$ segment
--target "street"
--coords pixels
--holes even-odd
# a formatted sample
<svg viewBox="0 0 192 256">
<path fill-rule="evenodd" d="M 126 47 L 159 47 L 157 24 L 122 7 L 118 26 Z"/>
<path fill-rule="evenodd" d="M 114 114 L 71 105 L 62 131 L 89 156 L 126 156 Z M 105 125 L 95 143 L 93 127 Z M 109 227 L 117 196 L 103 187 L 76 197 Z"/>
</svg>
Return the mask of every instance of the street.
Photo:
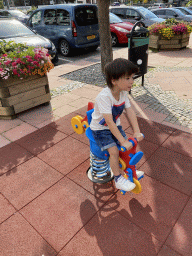
<svg viewBox="0 0 192 256">
<path fill-rule="evenodd" d="M 97 57 L 101 55 L 100 47 L 98 47 L 96 51 L 84 50 L 85 49 L 75 50 L 74 55 L 69 57 L 65 57 L 58 52 L 59 61 L 54 65 L 57 66 L 71 62 L 85 60 L 86 58 L 93 57 Z M 113 49 L 113 51 L 127 47 L 127 45 L 121 45 L 119 46 L 111 48 Z"/>
</svg>

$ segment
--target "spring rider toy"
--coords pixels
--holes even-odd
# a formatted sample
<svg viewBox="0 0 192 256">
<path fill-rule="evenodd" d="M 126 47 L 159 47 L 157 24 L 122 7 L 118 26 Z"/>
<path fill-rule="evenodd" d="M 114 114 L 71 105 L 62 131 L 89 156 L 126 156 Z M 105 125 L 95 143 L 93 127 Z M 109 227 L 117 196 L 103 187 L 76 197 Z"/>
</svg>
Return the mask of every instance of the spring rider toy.
<svg viewBox="0 0 192 256">
<path fill-rule="evenodd" d="M 89 140 L 90 144 L 90 166 L 87 171 L 87 175 L 89 179 L 93 182 L 98 183 L 105 183 L 110 181 L 114 178 L 113 173 L 110 167 L 109 160 L 110 155 L 107 150 L 102 152 L 100 148 L 96 143 L 93 137 L 92 132 L 89 126 L 91 122 L 92 116 L 93 110 L 94 112 L 94 107 L 93 103 L 89 102 L 88 105 L 87 114 L 84 119 L 78 115 L 71 119 L 71 124 L 74 130 L 78 134 L 82 134 L 85 132 Z M 132 143 L 133 147 L 129 150 L 124 147 L 118 146 L 119 152 L 119 163 L 121 170 L 125 173 L 124 177 L 135 183 L 136 186 L 131 192 L 138 194 L 142 191 L 141 186 L 139 180 L 145 176 L 143 174 L 138 180 L 136 173 L 136 164 L 139 162 L 143 155 L 143 151 L 136 152 L 137 142 L 136 138 L 129 138 L 128 140 Z M 121 194 L 125 195 L 125 191 L 121 190 Z"/>
</svg>

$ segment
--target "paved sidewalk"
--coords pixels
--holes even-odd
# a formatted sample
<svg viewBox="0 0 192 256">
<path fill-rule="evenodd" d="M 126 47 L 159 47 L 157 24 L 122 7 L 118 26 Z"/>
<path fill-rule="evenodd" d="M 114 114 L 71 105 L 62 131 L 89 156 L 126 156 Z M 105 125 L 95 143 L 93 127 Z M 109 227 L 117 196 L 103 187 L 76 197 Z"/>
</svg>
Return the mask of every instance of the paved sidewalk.
<svg viewBox="0 0 192 256">
<path fill-rule="evenodd" d="M 89 142 L 85 135 L 77 135 L 73 130 L 70 123 L 71 118 L 78 114 L 85 117 L 87 103 L 94 100 L 101 88 L 97 86 L 67 80 L 61 77 L 65 73 L 71 72 L 101 61 L 98 57 L 89 58 L 84 61 L 63 65 L 56 68 L 49 73 L 49 81 L 52 92 L 59 95 L 52 98 L 50 106 L 39 107 L 21 114 L 17 119 L 8 121 L 0 121 L 0 234 L 0 256 L 52 256 L 56 255 L 63 256 L 125 256 L 129 255 L 188 256 L 192 255 L 191 233 L 192 227 L 191 221 L 192 203 L 191 183 L 192 179 L 192 141 L 190 111 L 183 112 L 186 116 L 182 123 L 180 116 L 175 122 L 174 117 L 178 110 L 191 104 L 191 64 L 190 60 L 192 45 L 190 40 L 190 48 L 177 52 L 162 52 L 149 54 L 149 66 L 154 67 L 145 77 L 145 87 L 135 86 L 130 97 L 132 104 L 136 111 L 141 129 L 146 139 L 139 144 L 138 149 L 144 151 L 144 156 L 136 168 L 145 172 L 145 178 L 141 180 L 142 193 L 138 195 L 128 193 L 123 197 L 110 183 L 102 185 L 92 183 L 86 176 L 86 171 L 89 166 Z M 133 133 L 128 121 L 122 118 L 122 125 L 129 137 Z M 122 57 L 126 58 L 127 48 L 114 51 L 114 57 Z M 164 106 L 161 97 L 166 98 L 166 94 L 171 94 L 170 106 Z M 61 89 L 64 85 L 72 92 L 66 93 Z M 155 105 L 161 104 L 162 108 L 155 109 Z M 172 119 L 167 119 L 172 115 Z M 190 119 L 188 123 L 186 118 Z"/>
</svg>

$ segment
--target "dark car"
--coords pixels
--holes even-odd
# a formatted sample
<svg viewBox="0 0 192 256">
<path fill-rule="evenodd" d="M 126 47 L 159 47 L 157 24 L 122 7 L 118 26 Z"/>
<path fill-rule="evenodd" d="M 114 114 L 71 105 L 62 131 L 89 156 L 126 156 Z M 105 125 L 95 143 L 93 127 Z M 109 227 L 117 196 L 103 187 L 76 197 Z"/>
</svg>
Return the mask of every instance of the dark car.
<svg viewBox="0 0 192 256">
<path fill-rule="evenodd" d="M 113 13 L 119 17 L 124 21 L 129 22 L 133 24 L 137 22 L 138 21 L 142 21 L 145 25 L 147 27 L 155 23 L 160 23 L 164 21 L 164 19 L 160 18 L 159 18 L 153 13 L 149 10 L 143 7 L 137 6 L 117 6 L 115 7 L 110 7 L 109 10 Z"/>
<path fill-rule="evenodd" d="M 156 9 L 151 11 L 156 15 L 161 18 L 167 19 L 174 18 L 177 20 L 181 21 L 181 20 L 185 21 L 190 22 L 192 21 L 192 17 L 191 15 L 187 15 L 183 14 L 184 13 L 179 10 L 175 8 L 162 8 L 160 9 Z"/>
<path fill-rule="evenodd" d="M 32 14 L 26 24 L 33 29 L 39 34 L 49 39 L 54 43 L 56 47 L 65 57 L 70 55 L 74 49 L 81 49 L 90 48 L 88 49 L 96 50 L 100 43 L 99 34 L 98 16 L 97 12 L 98 10 L 96 5 L 90 4 L 61 4 L 57 5 L 43 6 L 36 10 Z"/>
<path fill-rule="evenodd" d="M 57 51 L 53 43 L 49 40 L 35 33 L 25 25 L 19 21 L 13 18 L 1 18 L 0 21 L 0 40 L 10 41 L 14 40 L 16 43 L 25 43 L 29 46 L 39 46 L 43 47 L 47 49 L 52 58 L 52 62 L 55 63 L 59 60 L 58 59 Z"/>
<path fill-rule="evenodd" d="M 18 10 L 0 10 L 0 17 L 13 17 L 17 19 L 23 23 L 26 23 L 29 18 L 29 16 Z"/>
<path fill-rule="evenodd" d="M 132 30 L 133 26 L 133 24 L 128 22 L 123 22 L 119 17 L 112 13 L 109 14 L 110 22 L 110 26 L 111 36 L 112 46 L 115 46 L 119 44 L 127 44 L 128 42 L 127 34 Z"/>
</svg>

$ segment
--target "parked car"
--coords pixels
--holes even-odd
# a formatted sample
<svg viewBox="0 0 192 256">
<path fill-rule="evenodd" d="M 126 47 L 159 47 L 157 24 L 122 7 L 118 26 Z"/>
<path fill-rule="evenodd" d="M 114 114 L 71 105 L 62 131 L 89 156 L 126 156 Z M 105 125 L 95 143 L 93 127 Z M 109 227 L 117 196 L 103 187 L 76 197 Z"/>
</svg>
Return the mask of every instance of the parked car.
<svg viewBox="0 0 192 256">
<path fill-rule="evenodd" d="M 186 7 L 175 7 L 175 9 L 177 9 L 181 11 L 181 13 L 182 11 L 184 15 L 192 15 L 192 10 L 191 10 Z"/>
<path fill-rule="evenodd" d="M 17 43 L 25 43 L 29 46 L 40 46 L 48 49 L 48 51 L 52 58 L 52 62 L 55 63 L 58 61 L 58 56 L 57 51 L 54 44 L 47 39 L 35 33 L 24 24 L 17 20 L 13 18 L 1 18 L 0 21 L 0 40 L 11 41 L 13 40 Z"/>
<path fill-rule="evenodd" d="M 187 8 L 191 10 L 192 10 L 192 6 L 188 6 Z"/>
<path fill-rule="evenodd" d="M 123 22 L 119 17 L 112 13 L 109 14 L 110 22 L 110 26 L 111 36 L 112 46 L 115 46 L 119 44 L 126 44 L 128 43 L 128 39 L 126 35 L 132 30 L 133 26 L 133 24 L 128 22 Z"/>
<path fill-rule="evenodd" d="M 114 6 L 120 6 L 120 3 L 119 2 L 115 2 L 111 5 Z"/>
<path fill-rule="evenodd" d="M 166 8 L 166 5 L 163 3 L 154 3 L 153 6 L 147 8 L 150 10 L 160 8 Z"/>
<path fill-rule="evenodd" d="M 152 12 L 156 15 L 161 18 L 167 19 L 171 18 L 175 18 L 177 20 L 181 20 L 185 21 L 190 22 L 192 21 L 192 17 L 191 15 L 187 15 L 183 14 L 184 13 L 179 10 L 175 8 L 164 8 L 160 9 L 152 10 Z"/>
<path fill-rule="evenodd" d="M 18 10 L 0 10 L 0 17 L 13 17 L 24 23 L 26 23 L 26 22 L 29 18 L 29 16 Z"/>
<path fill-rule="evenodd" d="M 159 23 L 164 21 L 164 19 L 159 18 L 153 13 L 149 10 L 143 7 L 137 6 L 117 6 L 115 7 L 110 7 L 109 10 L 116 15 L 122 19 L 123 21 L 130 22 L 133 24 L 137 22 L 137 21 L 141 21 L 144 22 L 145 26 L 147 27 L 155 23 Z"/>
<path fill-rule="evenodd" d="M 60 51 L 63 56 L 69 56 L 74 48 L 89 48 L 93 50 L 96 50 L 100 43 L 99 36 L 99 30 L 97 9 L 97 5 L 85 4 L 61 4 L 59 5 L 55 5 L 45 6 L 38 9 L 34 11 L 27 23 L 27 25 L 37 32 L 39 34 L 51 40 Z"/>
</svg>

